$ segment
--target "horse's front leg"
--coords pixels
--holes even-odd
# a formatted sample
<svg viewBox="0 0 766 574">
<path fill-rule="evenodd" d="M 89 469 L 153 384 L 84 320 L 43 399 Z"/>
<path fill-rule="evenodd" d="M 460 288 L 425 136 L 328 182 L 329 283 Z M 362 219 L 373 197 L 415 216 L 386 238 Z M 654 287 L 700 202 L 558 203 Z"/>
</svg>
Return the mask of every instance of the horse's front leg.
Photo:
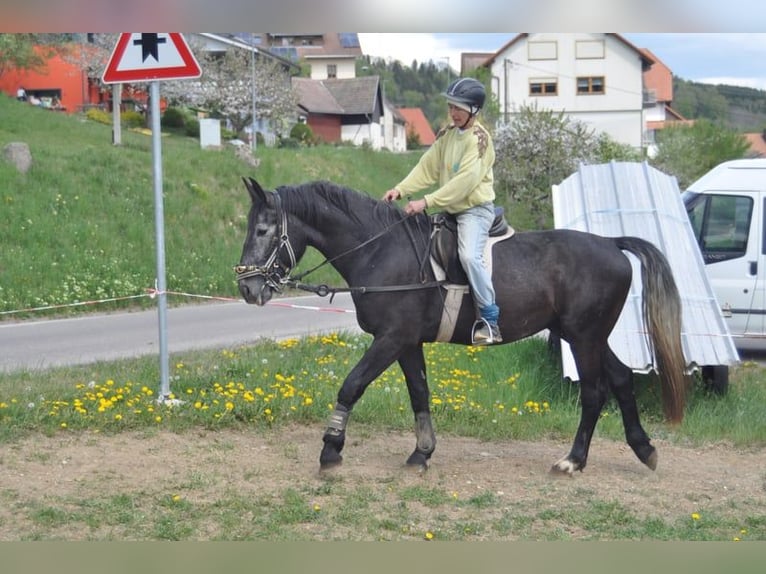
<svg viewBox="0 0 766 574">
<path fill-rule="evenodd" d="M 372 344 L 363 356 L 346 377 L 339 391 L 336 404 L 323 437 L 324 444 L 320 456 L 320 469 L 324 470 L 339 465 L 342 461 L 341 452 L 345 444 L 346 428 L 349 416 L 355 404 L 359 400 L 370 383 L 385 371 L 399 356 L 402 350 L 402 344 L 394 337 L 376 336 Z"/>
<path fill-rule="evenodd" d="M 422 344 L 405 347 L 399 358 L 399 364 L 404 374 L 415 419 L 416 448 L 405 463 L 411 466 L 427 469 L 427 462 L 430 458 L 436 446 L 436 439 L 431 420 L 430 411 L 430 394 L 427 382 L 425 361 Z"/>
</svg>

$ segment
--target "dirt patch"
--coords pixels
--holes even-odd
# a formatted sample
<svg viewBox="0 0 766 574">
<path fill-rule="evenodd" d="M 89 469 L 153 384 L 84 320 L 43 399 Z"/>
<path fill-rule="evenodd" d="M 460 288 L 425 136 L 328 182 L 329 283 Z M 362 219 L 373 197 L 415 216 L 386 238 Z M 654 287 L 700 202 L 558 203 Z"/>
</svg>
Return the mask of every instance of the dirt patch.
<svg viewBox="0 0 766 574">
<path fill-rule="evenodd" d="M 0 540 L 23 539 L 30 507 L 50 501 L 81 500 L 94 493 L 138 493 L 148 498 L 181 494 L 186 500 L 200 504 L 216 503 L 225 491 L 255 496 L 298 488 L 318 493 L 329 480 L 341 480 L 345 493 L 363 487 L 385 499 L 388 494 L 421 485 L 464 501 L 488 492 L 499 507 L 519 509 L 574 508 L 591 500 L 616 501 L 639 516 L 673 519 L 713 509 L 717 515 L 740 515 L 766 514 L 766 449 L 738 450 L 722 444 L 699 448 L 685 448 L 654 440 L 659 452 L 659 465 L 655 473 L 641 464 L 626 444 L 595 438 L 586 470 L 571 477 L 555 477 L 547 473 L 551 465 L 568 451 L 569 443 L 548 440 L 487 442 L 462 437 L 440 436 L 430 469 L 424 473 L 409 472 L 402 465 L 414 446 L 414 434 L 395 432 L 375 435 L 363 428 L 350 428 L 342 466 L 328 475 L 317 472 L 322 428 L 297 426 L 263 433 L 252 431 L 191 431 L 181 434 L 162 432 L 155 434 L 124 433 L 110 436 L 88 433 L 57 434 L 53 437 L 36 436 L 0 446 Z M 427 504 L 418 510 L 428 515 Z M 360 538 L 376 539 L 363 533 Z M 443 506 L 435 511 L 448 513 Z"/>
</svg>

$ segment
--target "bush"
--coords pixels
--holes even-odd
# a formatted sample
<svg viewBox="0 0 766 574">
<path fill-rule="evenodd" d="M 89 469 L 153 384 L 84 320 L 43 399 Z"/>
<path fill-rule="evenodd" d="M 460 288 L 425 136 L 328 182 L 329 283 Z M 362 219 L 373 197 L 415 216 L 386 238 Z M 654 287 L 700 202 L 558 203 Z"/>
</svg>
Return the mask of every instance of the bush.
<svg viewBox="0 0 766 574">
<path fill-rule="evenodd" d="M 121 113 L 121 123 L 130 128 L 138 128 L 143 127 L 145 123 L 145 119 L 143 115 L 139 112 L 135 111 L 127 111 Z"/>
<path fill-rule="evenodd" d="M 290 139 L 293 139 L 302 144 L 307 145 L 316 145 L 316 138 L 310 126 L 304 123 L 296 123 L 290 131 Z"/>
<path fill-rule="evenodd" d="M 161 118 L 161 125 L 165 128 L 183 128 L 186 123 L 186 117 L 183 111 L 176 107 L 168 107 L 165 111 Z"/>
<path fill-rule="evenodd" d="M 97 108 L 91 108 L 87 110 L 85 115 L 90 120 L 109 125 L 112 123 L 112 114 L 104 110 Z"/>
<path fill-rule="evenodd" d="M 184 128 L 186 136 L 197 138 L 199 138 L 200 134 L 200 128 L 199 121 L 195 118 L 191 118 L 186 121 Z"/>
</svg>

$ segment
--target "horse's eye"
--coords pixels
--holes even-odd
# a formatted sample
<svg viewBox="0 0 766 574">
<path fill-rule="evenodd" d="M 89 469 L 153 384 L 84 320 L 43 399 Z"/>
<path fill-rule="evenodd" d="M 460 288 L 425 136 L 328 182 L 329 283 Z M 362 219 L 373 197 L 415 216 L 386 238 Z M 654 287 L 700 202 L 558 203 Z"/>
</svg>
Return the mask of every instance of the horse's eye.
<svg viewBox="0 0 766 574">
<path fill-rule="evenodd" d="M 268 228 L 264 227 L 260 228 L 256 228 L 256 236 L 261 237 L 267 234 Z"/>
</svg>

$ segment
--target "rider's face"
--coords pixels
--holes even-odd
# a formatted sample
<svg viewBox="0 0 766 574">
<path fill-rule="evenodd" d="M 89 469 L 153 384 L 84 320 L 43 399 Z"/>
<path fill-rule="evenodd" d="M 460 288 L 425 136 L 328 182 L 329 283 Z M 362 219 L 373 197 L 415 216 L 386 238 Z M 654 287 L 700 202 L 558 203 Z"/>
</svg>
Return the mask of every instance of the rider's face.
<svg viewBox="0 0 766 574">
<path fill-rule="evenodd" d="M 448 111 L 453 123 L 456 125 L 461 126 L 465 124 L 470 118 L 470 113 L 467 111 L 453 104 L 448 104 Z"/>
</svg>

